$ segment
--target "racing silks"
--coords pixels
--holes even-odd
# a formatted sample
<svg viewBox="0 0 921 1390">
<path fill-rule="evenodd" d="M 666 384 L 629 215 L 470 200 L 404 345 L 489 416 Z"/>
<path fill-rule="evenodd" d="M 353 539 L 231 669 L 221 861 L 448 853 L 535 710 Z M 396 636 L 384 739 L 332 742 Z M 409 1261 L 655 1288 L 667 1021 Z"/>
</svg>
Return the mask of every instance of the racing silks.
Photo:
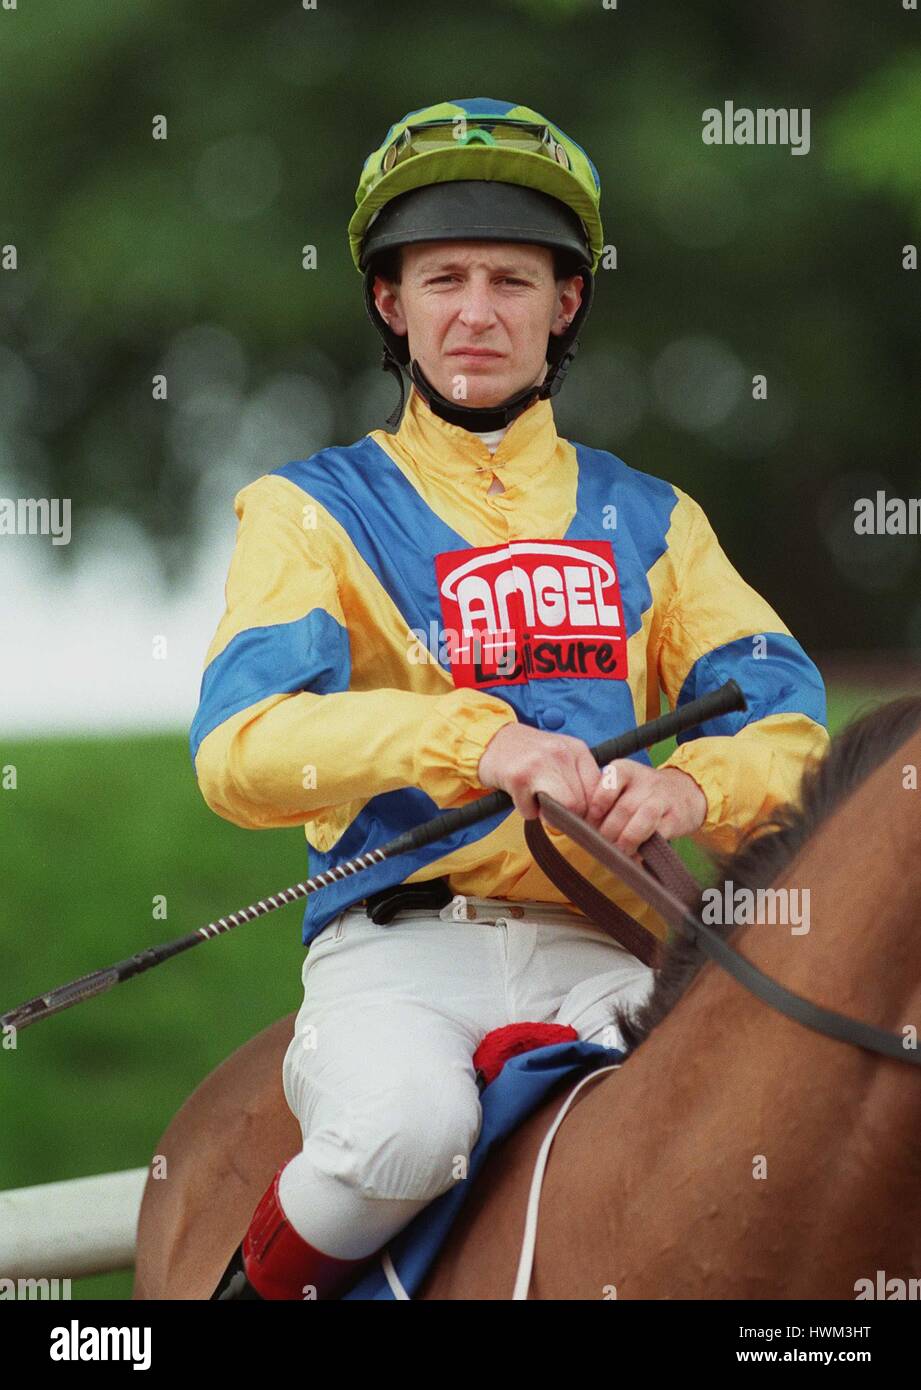
<svg viewBox="0 0 921 1390">
<path fill-rule="evenodd" d="M 820 673 L 770 605 L 743 580 L 723 552 L 701 506 L 679 487 L 633 469 L 611 453 L 559 438 L 549 400 L 536 402 L 513 421 L 493 456 L 477 436 L 434 415 L 413 388 L 398 432 L 373 431 L 350 447 L 330 447 L 258 478 L 236 494 L 237 537 L 226 586 L 226 610 L 208 650 L 189 746 L 201 791 L 209 807 L 236 825 L 257 829 L 305 825 L 311 875 L 382 844 L 407 828 L 485 793 L 476 773 L 483 750 L 500 727 L 513 720 L 595 744 L 658 715 L 661 689 L 672 709 L 735 678 L 749 706 L 687 732 L 665 764 L 689 773 L 706 795 L 708 810 L 696 842 L 718 853 L 733 849 L 744 830 L 796 795 L 805 765 L 827 751 L 825 692 Z M 303 928 L 305 945 L 344 907 L 391 883 L 446 875 L 457 894 L 557 902 L 563 897 L 529 857 L 520 816 L 512 811 L 307 896 Z M 664 937 L 662 918 L 569 841 L 560 846 L 576 867 L 633 916 Z M 488 492 L 495 475 L 505 490 Z"/>
</svg>

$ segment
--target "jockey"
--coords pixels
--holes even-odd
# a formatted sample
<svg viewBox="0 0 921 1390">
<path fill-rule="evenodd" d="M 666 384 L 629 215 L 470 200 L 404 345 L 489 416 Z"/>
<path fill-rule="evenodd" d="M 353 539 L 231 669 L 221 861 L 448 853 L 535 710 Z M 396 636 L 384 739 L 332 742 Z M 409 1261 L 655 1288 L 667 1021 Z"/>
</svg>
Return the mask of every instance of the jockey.
<svg viewBox="0 0 921 1390">
<path fill-rule="evenodd" d="M 699 504 L 678 487 L 556 433 L 552 403 L 575 353 L 604 248 L 598 171 L 583 149 L 546 118 L 529 108 L 484 98 L 437 103 L 400 119 L 364 163 L 348 234 L 372 323 L 385 342 L 383 366 L 411 384 L 399 426 L 273 469 L 236 494 L 238 533 L 226 587 L 227 607 L 207 654 L 190 752 L 206 804 L 234 824 L 255 829 L 304 825 L 313 875 L 496 787 L 509 792 L 516 809 L 306 897 L 302 1004 L 283 1066 L 285 1098 L 302 1126 L 303 1148 L 275 1173 L 213 1298 L 334 1298 L 415 1214 L 462 1177 L 482 1121 L 473 1054 L 488 1031 L 524 1021 L 560 1026 L 563 1035 L 620 1046 L 611 1008 L 642 1004 L 653 986 L 652 972 L 573 907 L 530 858 L 521 820 L 538 814 L 536 792 L 547 792 L 631 855 L 656 831 L 724 853 L 779 804 L 796 799 L 805 763 L 826 753 L 825 691 L 817 669 L 776 613 L 733 569 Z M 687 732 L 659 769 L 645 751 L 599 770 L 588 747 L 658 715 L 662 691 L 672 708 L 737 678 L 748 707 Z M 662 938 L 666 925 L 639 898 L 569 841 L 565 854 L 596 886 Z"/>
</svg>

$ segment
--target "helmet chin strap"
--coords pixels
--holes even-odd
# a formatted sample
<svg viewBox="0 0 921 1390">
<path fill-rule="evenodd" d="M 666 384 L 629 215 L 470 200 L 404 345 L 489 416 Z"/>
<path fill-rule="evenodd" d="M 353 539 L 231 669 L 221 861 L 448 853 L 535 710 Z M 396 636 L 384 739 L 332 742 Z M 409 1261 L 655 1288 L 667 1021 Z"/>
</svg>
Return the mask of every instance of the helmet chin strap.
<svg viewBox="0 0 921 1390">
<path fill-rule="evenodd" d="M 409 366 L 410 377 L 431 410 L 447 422 L 472 431 L 490 431 L 503 428 L 538 399 L 541 387 L 532 383 L 500 405 L 483 407 L 471 407 L 446 399 L 429 381 L 416 359 L 412 359 Z"/>
<path fill-rule="evenodd" d="M 444 397 L 428 379 L 415 358 L 409 363 L 409 376 L 431 411 L 447 422 L 475 432 L 488 432 L 508 426 L 514 419 L 538 399 L 547 399 L 559 390 L 565 369 L 576 353 L 572 349 L 559 365 L 559 369 L 552 369 L 543 382 L 529 386 L 499 405 L 483 407 L 463 406 Z M 387 424 L 396 427 L 402 413 L 405 397 L 403 370 L 385 347 L 381 367 L 396 376 L 400 391 L 400 400 L 387 420 Z"/>
</svg>

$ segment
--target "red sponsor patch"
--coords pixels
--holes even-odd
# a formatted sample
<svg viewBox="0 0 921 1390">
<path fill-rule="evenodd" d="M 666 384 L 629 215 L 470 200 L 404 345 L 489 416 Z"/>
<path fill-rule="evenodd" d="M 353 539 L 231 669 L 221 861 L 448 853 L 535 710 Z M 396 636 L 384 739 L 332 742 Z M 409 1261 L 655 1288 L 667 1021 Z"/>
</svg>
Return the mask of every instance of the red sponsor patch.
<svg viewBox="0 0 921 1390">
<path fill-rule="evenodd" d="M 473 687 L 521 683 L 544 678 L 595 678 L 623 680 L 627 678 L 627 654 L 622 601 L 611 541 L 561 540 L 518 540 L 497 545 L 445 552 L 434 558 L 444 625 L 443 644 L 456 686 Z"/>
</svg>

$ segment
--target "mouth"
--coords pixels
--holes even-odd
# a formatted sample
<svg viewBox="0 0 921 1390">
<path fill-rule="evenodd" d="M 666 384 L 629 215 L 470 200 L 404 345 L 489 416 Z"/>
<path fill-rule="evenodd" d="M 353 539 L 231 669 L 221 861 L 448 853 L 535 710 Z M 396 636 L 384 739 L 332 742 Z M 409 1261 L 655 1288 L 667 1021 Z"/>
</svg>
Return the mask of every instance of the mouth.
<svg viewBox="0 0 921 1390">
<path fill-rule="evenodd" d="M 488 349 L 472 347 L 466 347 L 453 350 L 447 355 L 452 356 L 459 356 L 474 359 L 498 359 L 504 355 L 497 351 Z"/>
</svg>

